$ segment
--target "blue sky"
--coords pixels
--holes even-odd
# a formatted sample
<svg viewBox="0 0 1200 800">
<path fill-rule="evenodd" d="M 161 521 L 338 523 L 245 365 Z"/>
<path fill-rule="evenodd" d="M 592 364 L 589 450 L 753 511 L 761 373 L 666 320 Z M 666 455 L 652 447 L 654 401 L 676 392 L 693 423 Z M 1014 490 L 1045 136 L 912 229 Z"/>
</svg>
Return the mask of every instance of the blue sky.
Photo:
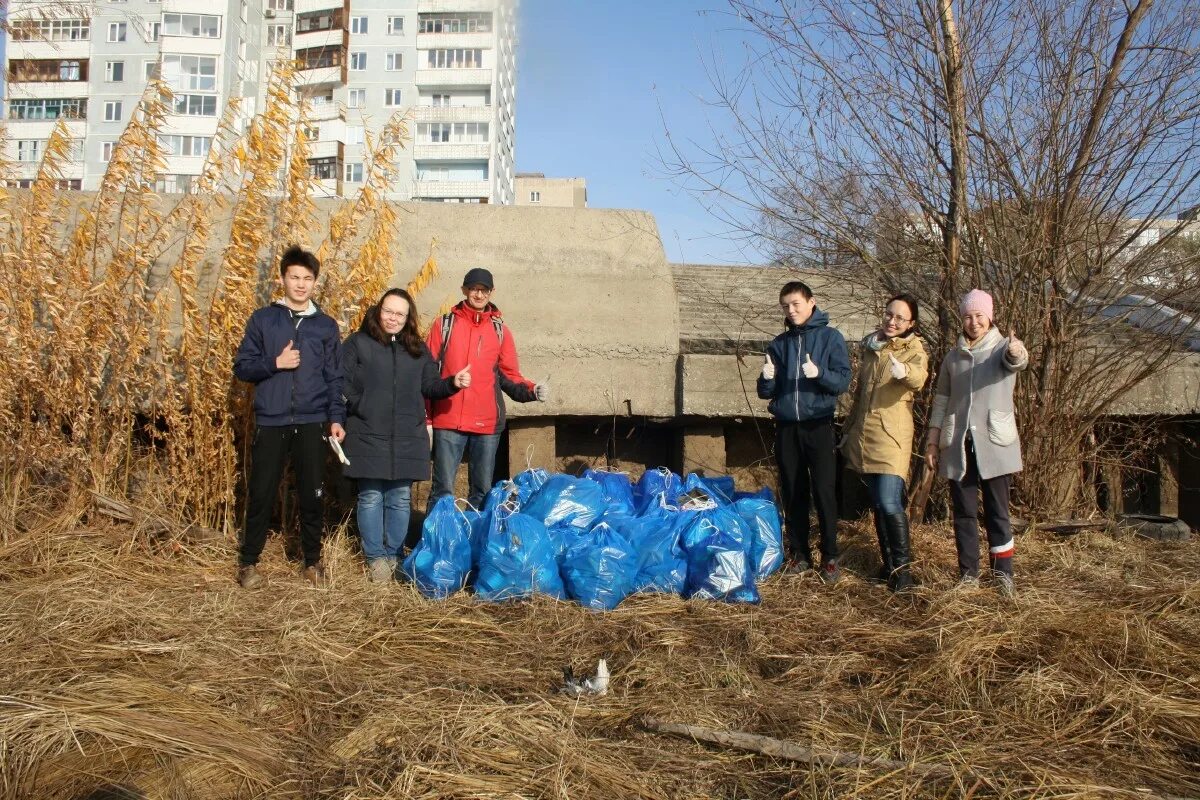
<svg viewBox="0 0 1200 800">
<path fill-rule="evenodd" d="M 708 126 L 722 124 L 720 112 L 705 106 L 702 98 L 712 93 L 704 62 L 740 65 L 740 35 L 734 30 L 722 0 L 520 0 L 516 137 L 517 171 L 544 172 L 548 177 L 585 177 L 590 207 L 644 209 L 655 215 L 669 260 L 699 263 L 759 263 L 762 256 L 726 236 L 723 225 L 671 180 L 656 163 L 656 148 L 664 142 L 664 120 L 674 136 L 690 135 L 701 141 L 709 139 Z"/>
</svg>

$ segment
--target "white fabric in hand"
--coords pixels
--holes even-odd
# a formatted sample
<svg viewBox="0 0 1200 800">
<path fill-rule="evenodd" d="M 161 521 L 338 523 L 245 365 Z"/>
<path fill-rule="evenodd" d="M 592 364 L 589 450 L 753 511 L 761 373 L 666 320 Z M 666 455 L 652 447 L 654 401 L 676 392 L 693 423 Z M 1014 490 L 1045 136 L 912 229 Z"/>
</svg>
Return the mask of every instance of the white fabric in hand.
<svg viewBox="0 0 1200 800">
<path fill-rule="evenodd" d="M 774 380 L 776 373 L 776 368 L 768 354 L 765 359 L 761 374 L 762 378 L 766 380 Z"/>
<path fill-rule="evenodd" d="M 891 375 L 894 380 L 903 380 L 907 374 L 907 367 L 896 359 L 894 355 L 889 354 Z"/>
<path fill-rule="evenodd" d="M 537 384 L 535 387 L 535 391 L 536 399 L 541 402 L 547 402 L 550 395 L 550 387 L 546 384 Z"/>
</svg>

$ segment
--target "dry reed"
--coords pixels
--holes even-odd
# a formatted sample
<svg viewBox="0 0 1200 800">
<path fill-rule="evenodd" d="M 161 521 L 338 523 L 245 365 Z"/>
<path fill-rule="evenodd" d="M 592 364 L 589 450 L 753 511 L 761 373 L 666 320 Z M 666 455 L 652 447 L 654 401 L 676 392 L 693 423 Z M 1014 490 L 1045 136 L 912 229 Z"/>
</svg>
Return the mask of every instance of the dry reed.
<svg viewBox="0 0 1200 800">
<path fill-rule="evenodd" d="M 1068 798 L 1197 796 L 1200 792 L 1200 635 L 1200 578 L 1196 544 L 1156 544 L 1094 531 L 1071 538 L 1029 533 L 1019 542 L 1017 598 L 1010 604 L 989 589 L 963 593 L 950 590 L 955 551 L 947 530 L 924 526 L 915 534 L 921 590 L 899 598 L 854 576 L 829 589 L 810 576 L 771 578 L 756 609 L 644 595 L 605 615 L 549 600 L 485 606 L 462 594 L 446 602 L 425 601 L 409 587 L 370 585 L 342 532 L 327 545 L 334 583 L 329 591 L 305 589 L 274 543 L 267 549 L 265 590 L 247 594 L 234 585 L 229 551 L 150 539 L 128 527 L 103 525 L 67 531 L 47 520 L 0 551 L 0 578 L 7 600 L 0 612 L 0 753 L 0 797 L 77 798 L 104 786 L 123 786 L 147 797 L 507 798 L 512 797 Z M 884 771 L 796 764 L 649 733 L 638 726 L 644 716 L 789 739 L 817 749 L 952 768 L 958 779 L 930 779 L 910 770 Z M 614 673 L 608 697 L 575 700 L 554 692 L 563 664 L 589 669 L 603 655 Z M 874 569 L 873 535 L 864 524 L 843 525 L 848 568 L 862 575 Z"/>
</svg>

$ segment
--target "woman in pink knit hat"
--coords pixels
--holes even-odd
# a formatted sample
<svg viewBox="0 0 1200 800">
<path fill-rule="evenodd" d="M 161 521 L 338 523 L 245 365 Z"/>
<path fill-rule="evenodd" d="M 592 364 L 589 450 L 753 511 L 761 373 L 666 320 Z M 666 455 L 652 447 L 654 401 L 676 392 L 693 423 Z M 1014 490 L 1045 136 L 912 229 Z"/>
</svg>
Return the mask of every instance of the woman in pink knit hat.
<svg viewBox="0 0 1200 800">
<path fill-rule="evenodd" d="M 998 589 L 1007 596 L 1014 592 L 1012 559 L 1014 546 L 1008 508 L 1012 476 L 1023 468 L 1013 402 L 1016 374 L 1029 366 L 1029 352 L 1013 331 L 1005 338 L 994 325 L 994 304 L 990 294 L 975 288 L 963 296 L 960 306 L 962 330 L 955 347 L 946 354 L 940 369 L 926 439 L 926 460 L 931 469 L 940 464 L 939 474 L 950 481 L 961 586 L 978 586 L 979 566 L 979 494 L 983 495 L 984 525 L 988 535 L 990 568 Z"/>
</svg>

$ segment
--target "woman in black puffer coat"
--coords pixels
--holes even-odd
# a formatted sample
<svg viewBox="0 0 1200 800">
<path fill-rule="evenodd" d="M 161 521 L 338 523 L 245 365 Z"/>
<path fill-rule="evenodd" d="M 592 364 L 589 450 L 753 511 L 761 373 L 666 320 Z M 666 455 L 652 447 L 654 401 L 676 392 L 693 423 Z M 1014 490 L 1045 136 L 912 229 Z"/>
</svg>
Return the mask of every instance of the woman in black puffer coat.
<svg viewBox="0 0 1200 800">
<path fill-rule="evenodd" d="M 391 580 L 403 546 L 409 524 L 412 482 L 430 478 L 430 447 L 426 424 L 425 398 L 446 398 L 470 384 L 470 367 L 445 380 L 418 332 L 417 311 L 409 293 L 393 287 L 368 312 L 359 331 L 350 336 L 342 347 L 342 366 L 347 407 L 346 437 L 342 445 L 350 462 L 343 474 L 358 481 L 357 520 L 371 581 Z"/>
</svg>

